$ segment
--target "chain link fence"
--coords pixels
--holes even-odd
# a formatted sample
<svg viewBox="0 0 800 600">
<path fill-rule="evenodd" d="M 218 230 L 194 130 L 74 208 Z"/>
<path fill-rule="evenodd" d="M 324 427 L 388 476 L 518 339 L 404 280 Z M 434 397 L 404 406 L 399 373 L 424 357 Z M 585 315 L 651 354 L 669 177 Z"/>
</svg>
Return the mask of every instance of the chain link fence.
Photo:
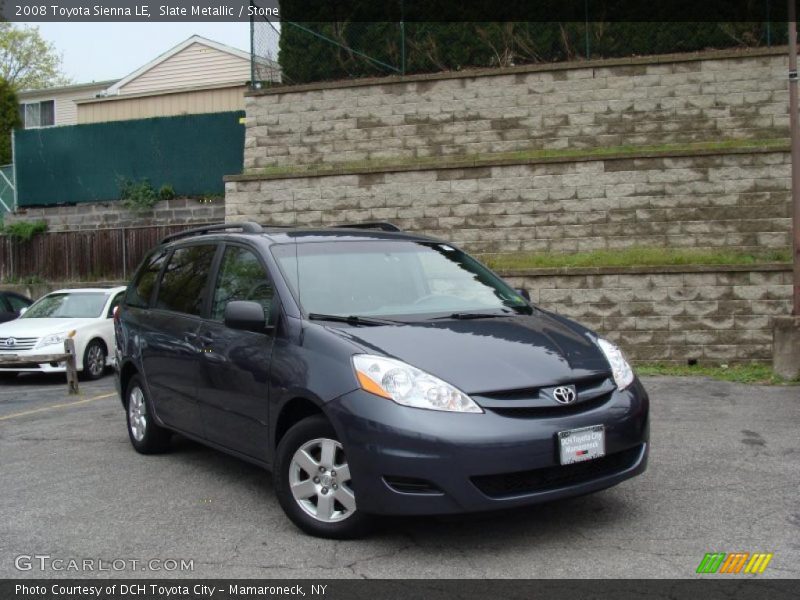
<svg viewBox="0 0 800 600">
<path fill-rule="evenodd" d="M 585 3 L 584 20 L 567 22 L 363 22 L 342 20 L 338 22 L 304 22 L 288 20 L 273 22 L 261 17 L 251 18 L 252 79 L 254 87 L 398 74 L 424 73 L 554 62 L 704 51 L 714 49 L 767 47 L 787 43 L 786 23 L 771 20 L 770 9 L 774 0 L 756 0 L 755 15 L 763 15 L 763 20 L 747 22 L 624 22 L 592 20 L 591 3 Z"/>
</svg>

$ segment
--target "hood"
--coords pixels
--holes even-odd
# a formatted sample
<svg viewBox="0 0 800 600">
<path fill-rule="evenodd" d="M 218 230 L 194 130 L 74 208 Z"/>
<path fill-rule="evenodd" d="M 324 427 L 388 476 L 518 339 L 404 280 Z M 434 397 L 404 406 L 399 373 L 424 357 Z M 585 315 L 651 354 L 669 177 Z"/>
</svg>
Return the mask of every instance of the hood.
<svg viewBox="0 0 800 600">
<path fill-rule="evenodd" d="M 91 318 L 19 318 L 14 320 L 0 324 L 0 337 L 41 337 L 45 335 L 58 333 L 78 328 L 96 320 Z"/>
<path fill-rule="evenodd" d="M 449 382 L 468 394 L 474 394 L 555 385 L 610 372 L 610 368 L 603 354 L 589 336 L 590 332 L 578 325 L 545 313 L 537 312 L 530 316 L 524 315 L 488 319 L 432 321 L 399 326 L 357 327 L 329 327 L 329 329 L 357 344 L 367 353 L 385 355 L 399 359 Z"/>
</svg>

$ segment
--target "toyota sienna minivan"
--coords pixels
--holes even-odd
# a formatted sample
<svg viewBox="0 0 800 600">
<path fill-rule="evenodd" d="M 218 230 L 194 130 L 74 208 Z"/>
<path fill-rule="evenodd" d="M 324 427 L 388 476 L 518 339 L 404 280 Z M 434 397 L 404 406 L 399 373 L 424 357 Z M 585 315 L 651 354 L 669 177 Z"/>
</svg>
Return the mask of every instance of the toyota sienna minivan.
<svg viewBox="0 0 800 600">
<path fill-rule="evenodd" d="M 531 505 L 605 489 L 645 471 L 648 453 L 648 397 L 619 348 L 582 326 L 534 305 L 485 266 L 448 242 L 402 232 L 388 222 L 313 229 L 263 227 L 252 222 L 209 226 L 168 236 L 142 262 L 115 316 L 117 382 L 133 447 L 143 455 L 167 450 L 173 431 L 271 470 L 277 497 L 287 516 L 303 531 L 321 537 L 344 538 L 362 535 L 376 515 L 428 515 L 475 512 Z"/>
</svg>

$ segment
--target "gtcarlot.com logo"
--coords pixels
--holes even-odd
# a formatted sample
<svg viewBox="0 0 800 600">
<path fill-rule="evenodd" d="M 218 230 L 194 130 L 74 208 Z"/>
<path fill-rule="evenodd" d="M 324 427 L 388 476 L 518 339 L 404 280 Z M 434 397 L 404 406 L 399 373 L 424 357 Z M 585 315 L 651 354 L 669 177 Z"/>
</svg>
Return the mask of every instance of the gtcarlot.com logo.
<svg viewBox="0 0 800 600">
<path fill-rule="evenodd" d="M 749 553 L 745 552 L 731 553 L 717 552 L 719 553 L 706 553 L 696 571 L 697 573 L 706 574 L 737 574 L 741 573 L 752 574 L 759 574 L 764 572 L 767 566 L 773 557 L 773 553 Z"/>
<path fill-rule="evenodd" d="M 153 558 L 149 559 L 121 558 L 106 559 L 102 558 L 61 558 L 43 554 L 33 554 L 31 555 L 19 555 L 15 557 L 14 565 L 17 570 L 22 571 L 86 572 L 152 571 L 157 572 L 194 571 L 194 559 Z"/>
</svg>

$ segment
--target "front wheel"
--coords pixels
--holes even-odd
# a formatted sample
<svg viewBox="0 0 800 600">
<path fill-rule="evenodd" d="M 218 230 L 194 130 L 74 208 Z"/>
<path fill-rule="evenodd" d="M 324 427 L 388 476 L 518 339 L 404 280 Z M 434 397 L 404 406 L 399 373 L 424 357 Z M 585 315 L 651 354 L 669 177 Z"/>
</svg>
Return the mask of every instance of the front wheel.
<svg viewBox="0 0 800 600">
<path fill-rule="evenodd" d="M 291 428 L 279 443 L 274 476 L 277 497 L 287 516 L 301 529 L 310 535 L 335 539 L 348 539 L 358 537 L 367 532 L 370 517 L 358 511 L 348 463 L 344 450 L 333 428 L 323 416 L 319 415 L 302 420 Z"/>
<path fill-rule="evenodd" d="M 96 339 L 88 344 L 85 350 L 83 360 L 83 378 L 87 380 L 96 380 L 103 376 L 106 366 L 106 360 L 107 356 L 105 347 L 103 343 Z"/>
</svg>

